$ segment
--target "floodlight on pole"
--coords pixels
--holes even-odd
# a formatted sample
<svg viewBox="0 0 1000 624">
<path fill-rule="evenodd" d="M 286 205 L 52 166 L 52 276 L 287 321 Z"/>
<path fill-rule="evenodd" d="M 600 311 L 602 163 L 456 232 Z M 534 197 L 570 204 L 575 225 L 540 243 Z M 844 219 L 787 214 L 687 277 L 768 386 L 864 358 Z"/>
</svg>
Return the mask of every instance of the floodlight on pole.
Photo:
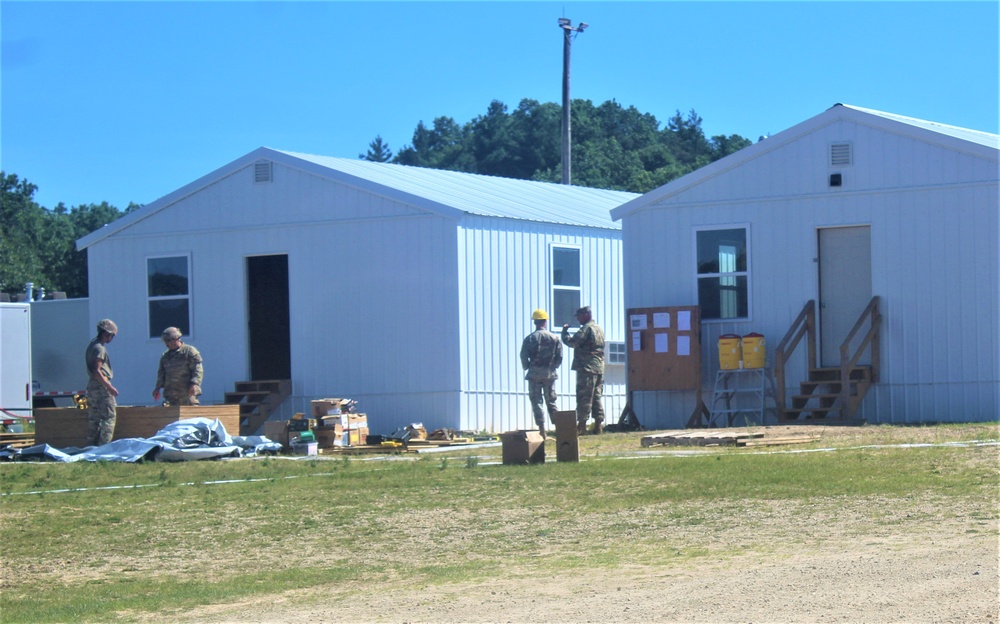
<svg viewBox="0 0 1000 624">
<path fill-rule="evenodd" d="M 558 26 L 563 29 L 564 38 L 563 57 L 562 104 L 562 125 L 561 148 L 562 174 L 562 184 L 571 184 L 571 143 L 570 108 L 571 104 L 570 95 L 570 51 L 573 34 L 583 32 L 589 25 L 582 22 L 574 28 L 570 19 L 566 18 L 558 18 Z"/>
</svg>

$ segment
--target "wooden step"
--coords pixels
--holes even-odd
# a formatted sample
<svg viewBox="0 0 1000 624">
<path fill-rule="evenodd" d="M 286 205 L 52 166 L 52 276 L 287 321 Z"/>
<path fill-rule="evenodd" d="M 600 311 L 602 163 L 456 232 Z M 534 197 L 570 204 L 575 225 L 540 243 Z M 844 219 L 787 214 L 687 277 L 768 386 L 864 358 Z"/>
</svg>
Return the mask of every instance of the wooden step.
<svg viewBox="0 0 1000 624">
<path fill-rule="evenodd" d="M 253 434 L 271 414 L 291 393 L 291 380 L 258 380 L 235 382 L 234 391 L 225 393 L 225 404 L 238 404 L 240 408 L 240 434 L 245 435 Z"/>
<path fill-rule="evenodd" d="M 270 396 L 273 393 L 269 391 L 250 390 L 246 391 L 225 392 L 225 404 L 243 403 L 245 399 L 249 403 L 257 403 L 264 402 L 261 400 Z"/>
</svg>

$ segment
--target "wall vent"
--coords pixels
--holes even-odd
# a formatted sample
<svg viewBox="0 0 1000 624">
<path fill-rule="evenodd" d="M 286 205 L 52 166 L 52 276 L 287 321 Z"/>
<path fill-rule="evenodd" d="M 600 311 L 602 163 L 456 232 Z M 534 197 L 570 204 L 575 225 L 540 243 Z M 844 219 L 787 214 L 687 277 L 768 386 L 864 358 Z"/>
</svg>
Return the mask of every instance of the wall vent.
<svg viewBox="0 0 1000 624">
<path fill-rule="evenodd" d="M 254 183 L 267 183 L 272 181 L 272 162 L 268 161 L 260 161 L 255 163 L 254 168 Z"/>
<path fill-rule="evenodd" d="M 830 166 L 848 166 L 853 164 L 853 152 L 851 143 L 847 142 L 845 143 L 834 143 L 830 145 Z"/>
</svg>

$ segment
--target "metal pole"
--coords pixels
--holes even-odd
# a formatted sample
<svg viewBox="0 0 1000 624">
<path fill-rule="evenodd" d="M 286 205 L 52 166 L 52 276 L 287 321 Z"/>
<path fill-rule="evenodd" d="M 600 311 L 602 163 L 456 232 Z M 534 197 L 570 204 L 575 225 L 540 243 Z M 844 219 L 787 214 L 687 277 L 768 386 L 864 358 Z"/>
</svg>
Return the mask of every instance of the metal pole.
<svg viewBox="0 0 1000 624">
<path fill-rule="evenodd" d="M 572 28 L 563 27 L 564 35 L 563 58 L 562 103 L 562 122 L 561 145 L 562 177 L 562 184 L 571 185 L 571 118 L 570 109 L 571 105 L 570 94 L 570 57 Z"/>
</svg>

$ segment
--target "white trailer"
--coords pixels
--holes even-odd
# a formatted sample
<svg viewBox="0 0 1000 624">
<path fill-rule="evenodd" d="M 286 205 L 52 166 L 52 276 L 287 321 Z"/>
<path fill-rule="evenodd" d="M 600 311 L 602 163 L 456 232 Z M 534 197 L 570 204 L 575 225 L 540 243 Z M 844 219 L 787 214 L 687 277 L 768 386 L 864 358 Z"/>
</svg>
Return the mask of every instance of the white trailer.
<svg viewBox="0 0 1000 624">
<path fill-rule="evenodd" d="M 6 421 L 32 417 L 31 309 L 31 303 L 10 303 L 2 302 L 0 306 L 0 411 L 0 420 Z"/>
</svg>

